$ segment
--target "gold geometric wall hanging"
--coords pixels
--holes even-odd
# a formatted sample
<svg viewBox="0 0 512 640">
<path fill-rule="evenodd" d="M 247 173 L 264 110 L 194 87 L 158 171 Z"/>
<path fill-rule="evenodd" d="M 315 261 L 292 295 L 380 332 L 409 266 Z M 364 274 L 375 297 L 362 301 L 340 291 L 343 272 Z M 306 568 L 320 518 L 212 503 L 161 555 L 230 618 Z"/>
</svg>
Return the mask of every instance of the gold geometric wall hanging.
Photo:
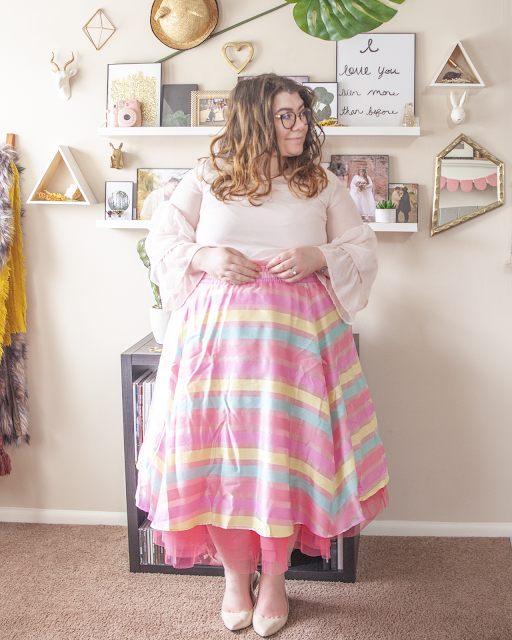
<svg viewBox="0 0 512 640">
<path fill-rule="evenodd" d="M 114 33 L 116 30 L 103 11 L 100 8 L 86 24 L 83 28 L 84 32 L 93 44 L 97 50 L 100 50 L 102 47 Z"/>
</svg>

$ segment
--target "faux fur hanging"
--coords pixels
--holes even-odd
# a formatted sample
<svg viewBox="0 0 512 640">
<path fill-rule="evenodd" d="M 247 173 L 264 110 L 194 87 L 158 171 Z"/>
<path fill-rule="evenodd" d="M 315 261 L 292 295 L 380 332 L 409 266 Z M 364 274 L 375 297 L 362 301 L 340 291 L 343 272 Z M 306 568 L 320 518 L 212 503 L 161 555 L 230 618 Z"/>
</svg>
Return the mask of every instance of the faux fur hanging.
<svg viewBox="0 0 512 640">
<path fill-rule="evenodd" d="M 21 231 L 21 217 L 22 213 L 19 186 L 19 173 L 15 163 L 18 156 L 9 145 L 0 146 L 0 431 L 6 444 L 13 443 L 19 444 L 24 440 L 29 442 L 28 427 L 28 403 L 26 387 L 26 318 L 25 269 Z M 10 472 L 10 461 L 2 446 L 2 439 L 0 439 L 0 475 L 5 475 Z"/>
</svg>

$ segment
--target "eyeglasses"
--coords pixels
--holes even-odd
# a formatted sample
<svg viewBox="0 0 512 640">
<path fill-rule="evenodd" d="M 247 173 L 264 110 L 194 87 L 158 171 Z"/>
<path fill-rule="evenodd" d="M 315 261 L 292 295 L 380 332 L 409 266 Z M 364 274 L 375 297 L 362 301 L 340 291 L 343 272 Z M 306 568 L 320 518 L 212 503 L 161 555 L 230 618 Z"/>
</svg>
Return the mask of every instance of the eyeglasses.
<svg viewBox="0 0 512 640">
<path fill-rule="evenodd" d="M 297 116 L 299 116 L 302 123 L 307 124 L 311 123 L 312 115 L 312 110 L 309 108 L 304 108 L 301 112 L 297 114 L 293 112 L 288 112 L 281 114 L 275 115 L 275 118 L 279 118 L 282 124 L 285 129 L 292 129 L 295 125 Z"/>
</svg>

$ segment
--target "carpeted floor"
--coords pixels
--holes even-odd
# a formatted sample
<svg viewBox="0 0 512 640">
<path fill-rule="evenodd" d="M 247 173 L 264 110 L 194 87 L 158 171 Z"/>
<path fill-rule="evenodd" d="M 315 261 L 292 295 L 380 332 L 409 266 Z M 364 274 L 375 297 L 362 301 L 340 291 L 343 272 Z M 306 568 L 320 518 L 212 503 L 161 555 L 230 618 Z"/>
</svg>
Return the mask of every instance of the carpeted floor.
<svg viewBox="0 0 512 640">
<path fill-rule="evenodd" d="M 155 574 L 129 574 L 126 529 L 121 527 L 46 525 L 0 523 L 0 639 L 5 640 L 162 640 L 259 638 L 251 628 L 233 633 L 224 628 L 219 615 L 223 591 L 223 579 Z M 288 625 L 274 637 L 280 640 L 334 639 L 339 640 L 512 640 L 512 551 L 509 538 L 427 538 L 362 536 L 356 584 L 289 581 L 290 615 Z"/>
</svg>

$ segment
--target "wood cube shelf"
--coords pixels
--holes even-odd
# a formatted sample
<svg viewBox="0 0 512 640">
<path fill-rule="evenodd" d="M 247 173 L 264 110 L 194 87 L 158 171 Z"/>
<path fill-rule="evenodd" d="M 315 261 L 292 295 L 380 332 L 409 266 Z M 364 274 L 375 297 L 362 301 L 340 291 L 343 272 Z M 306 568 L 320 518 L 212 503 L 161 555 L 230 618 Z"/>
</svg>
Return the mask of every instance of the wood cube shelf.
<svg viewBox="0 0 512 640">
<path fill-rule="evenodd" d="M 65 205 L 88 205 L 97 204 L 97 201 L 75 160 L 69 147 L 62 145 L 58 148 L 53 158 L 43 173 L 27 201 L 27 204 L 35 203 L 40 204 Z M 73 184 L 76 184 L 81 195 L 79 199 L 71 201 L 58 201 L 39 199 L 36 194 L 47 189 L 55 173 L 62 162 L 64 162 L 72 178 Z"/>
</svg>

